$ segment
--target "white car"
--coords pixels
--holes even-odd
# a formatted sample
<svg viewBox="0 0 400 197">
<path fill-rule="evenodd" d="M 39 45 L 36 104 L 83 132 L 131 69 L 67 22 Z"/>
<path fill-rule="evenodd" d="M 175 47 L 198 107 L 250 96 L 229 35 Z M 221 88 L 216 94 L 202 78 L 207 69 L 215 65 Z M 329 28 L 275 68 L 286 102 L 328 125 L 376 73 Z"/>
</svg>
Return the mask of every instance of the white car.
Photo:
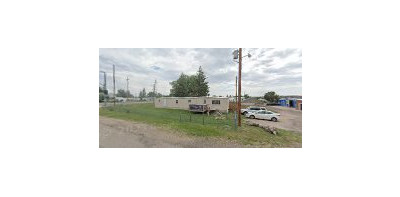
<svg viewBox="0 0 400 197">
<path fill-rule="evenodd" d="M 280 118 L 280 114 L 269 111 L 263 110 L 262 111 L 252 112 L 247 113 L 246 116 L 247 117 L 253 119 L 263 119 L 270 120 L 275 122 L 279 120 Z"/>
<path fill-rule="evenodd" d="M 245 109 L 241 109 L 241 113 L 244 115 L 248 114 L 246 113 L 254 112 L 252 113 L 262 110 L 268 110 L 264 107 L 263 107 L 251 106 L 253 107 L 248 107 Z"/>
</svg>

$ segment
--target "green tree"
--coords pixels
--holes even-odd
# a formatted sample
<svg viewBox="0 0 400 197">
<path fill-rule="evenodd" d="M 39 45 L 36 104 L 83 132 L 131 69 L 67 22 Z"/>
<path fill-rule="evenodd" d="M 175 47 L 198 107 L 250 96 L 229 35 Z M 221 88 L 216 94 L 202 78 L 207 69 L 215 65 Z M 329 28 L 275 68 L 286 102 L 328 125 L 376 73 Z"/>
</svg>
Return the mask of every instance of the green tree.
<svg viewBox="0 0 400 197">
<path fill-rule="evenodd" d="M 147 97 L 162 97 L 162 94 L 160 93 L 148 92 Z"/>
<path fill-rule="evenodd" d="M 244 94 L 244 98 L 246 99 L 250 97 L 248 94 Z"/>
<path fill-rule="evenodd" d="M 144 100 L 142 99 L 145 98 L 147 96 L 145 88 L 142 88 L 144 89 L 140 91 L 139 96 L 140 100 Z"/>
<path fill-rule="evenodd" d="M 191 96 L 196 97 L 203 96 L 207 96 L 209 92 L 209 89 L 208 82 L 206 82 L 206 77 L 200 65 L 199 69 L 195 75 L 190 76 L 183 73 L 181 73 L 181 74 L 177 80 L 170 83 L 172 87 L 170 91 L 170 96 L 183 97 Z"/>
<path fill-rule="evenodd" d="M 278 95 L 273 91 L 272 91 L 265 93 L 264 98 L 264 99 L 270 102 L 271 103 L 277 103 L 279 99 L 279 95 Z"/>
<path fill-rule="evenodd" d="M 99 102 L 104 102 L 104 94 L 103 93 L 99 93 Z"/>
<path fill-rule="evenodd" d="M 207 96 L 207 95 L 209 92 L 209 88 L 208 83 L 206 80 L 207 78 L 204 72 L 203 71 L 201 66 L 200 66 L 197 72 L 197 73 L 194 78 L 194 95 L 192 96 Z"/>
<path fill-rule="evenodd" d="M 108 90 L 106 89 L 101 88 L 103 87 L 99 87 L 99 93 L 105 93 L 103 94 L 108 95 Z"/>
<path fill-rule="evenodd" d="M 189 76 L 184 74 L 185 73 L 181 73 L 180 77 L 175 81 L 173 81 L 170 83 L 172 87 L 172 88 L 170 91 L 171 96 L 182 97 L 189 96 Z"/>
<path fill-rule="evenodd" d="M 126 90 L 120 89 L 117 91 L 116 97 L 126 97 L 127 95 L 128 94 L 124 91 Z"/>
</svg>

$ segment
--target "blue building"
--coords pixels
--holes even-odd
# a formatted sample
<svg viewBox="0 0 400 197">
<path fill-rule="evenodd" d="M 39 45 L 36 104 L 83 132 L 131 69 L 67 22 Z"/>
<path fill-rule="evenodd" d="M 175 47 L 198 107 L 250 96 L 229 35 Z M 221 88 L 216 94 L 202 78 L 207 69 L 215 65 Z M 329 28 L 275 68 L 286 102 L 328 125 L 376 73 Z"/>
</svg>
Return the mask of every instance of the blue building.
<svg viewBox="0 0 400 197">
<path fill-rule="evenodd" d="M 296 108 L 297 103 L 297 99 L 295 98 L 292 98 L 288 99 L 288 107 L 291 107 Z"/>
<path fill-rule="evenodd" d="M 282 106 L 287 106 L 287 100 L 285 99 L 279 99 L 279 105 Z"/>
<path fill-rule="evenodd" d="M 296 108 L 297 106 L 297 99 L 295 98 L 281 98 L 283 99 L 279 99 L 279 105 L 282 106 Z"/>
</svg>

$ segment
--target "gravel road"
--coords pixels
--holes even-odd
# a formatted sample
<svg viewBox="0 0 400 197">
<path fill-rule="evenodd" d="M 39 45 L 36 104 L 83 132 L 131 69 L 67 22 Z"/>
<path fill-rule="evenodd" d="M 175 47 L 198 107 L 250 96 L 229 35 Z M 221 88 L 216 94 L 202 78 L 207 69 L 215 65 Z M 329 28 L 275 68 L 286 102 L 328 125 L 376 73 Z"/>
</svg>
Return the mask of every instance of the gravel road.
<svg viewBox="0 0 400 197">
<path fill-rule="evenodd" d="M 222 139 L 191 136 L 190 136 L 170 130 L 158 128 L 147 124 L 110 118 L 99 116 L 99 126 L 100 130 L 99 135 L 99 147 L 102 148 L 180 148 L 178 147 L 187 148 L 217 148 L 240 147 L 245 147 L 240 145 L 231 141 L 226 141 Z"/>
<path fill-rule="evenodd" d="M 257 123 L 266 126 L 272 126 L 274 127 L 297 132 L 302 132 L 302 111 L 292 108 L 277 106 L 267 106 L 267 110 L 273 111 L 281 114 L 279 122 L 275 122 L 267 120 L 247 119 L 248 121 Z"/>
</svg>

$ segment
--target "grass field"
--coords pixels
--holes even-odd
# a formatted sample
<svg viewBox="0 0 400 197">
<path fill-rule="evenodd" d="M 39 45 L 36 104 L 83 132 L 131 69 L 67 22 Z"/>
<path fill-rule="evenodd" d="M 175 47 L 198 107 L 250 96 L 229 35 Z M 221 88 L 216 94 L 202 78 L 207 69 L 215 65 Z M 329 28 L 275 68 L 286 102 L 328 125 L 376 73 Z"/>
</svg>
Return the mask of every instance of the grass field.
<svg viewBox="0 0 400 197">
<path fill-rule="evenodd" d="M 264 147 L 301 147 L 302 139 L 301 133 L 291 132 L 293 131 L 278 130 L 278 135 L 273 135 L 264 131 L 260 128 L 249 126 L 242 124 L 242 127 L 235 129 L 233 115 L 231 114 L 225 115 L 217 119 L 213 116 L 209 116 L 200 114 L 194 114 L 187 112 L 189 111 L 174 109 L 165 109 L 155 108 L 153 104 L 145 104 L 118 105 L 115 107 L 99 108 L 99 114 L 103 116 L 126 120 L 142 122 L 158 126 L 158 127 L 167 128 L 195 136 L 222 138 L 234 141 L 244 145 L 248 145 Z"/>
</svg>

